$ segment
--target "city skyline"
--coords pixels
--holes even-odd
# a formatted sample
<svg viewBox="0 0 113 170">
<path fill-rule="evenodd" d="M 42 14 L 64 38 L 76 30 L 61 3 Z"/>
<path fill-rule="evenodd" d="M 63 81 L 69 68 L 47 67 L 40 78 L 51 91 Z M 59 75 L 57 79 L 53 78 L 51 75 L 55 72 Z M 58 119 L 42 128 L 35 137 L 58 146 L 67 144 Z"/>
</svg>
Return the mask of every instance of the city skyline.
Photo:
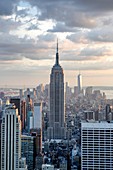
<svg viewBox="0 0 113 170">
<path fill-rule="evenodd" d="M 59 40 L 60 56 L 60 62 L 64 70 L 65 82 L 68 81 L 70 86 L 74 86 L 77 85 L 77 76 L 80 70 L 81 74 L 83 78 L 83 86 L 113 86 L 112 72 L 113 74 L 113 52 L 112 48 L 113 40 L 113 21 L 113 13 L 112 11 L 113 7 L 112 0 L 104 1 L 99 0 L 94 2 L 88 0 L 84 1 L 73 0 L 69 1 L 65 0 L 61 0 L 56 2 L 49 0 L 26 1 L 8 0 L 3 1 L 5 2 L 0 2 L 0 36 L 1 40 L 0 45 L 0 75 L 1 79 L 0 83 L 0 87 L 9 86 L 23 86 L 31 85 L 37 86 L 37 84 L 44 83 L 44 84 L 49 83 L 49 76 L 51 69 L 52 64 L 53 66 L 55 55 L 56 42 L 57 36 Z"/>
</svg>

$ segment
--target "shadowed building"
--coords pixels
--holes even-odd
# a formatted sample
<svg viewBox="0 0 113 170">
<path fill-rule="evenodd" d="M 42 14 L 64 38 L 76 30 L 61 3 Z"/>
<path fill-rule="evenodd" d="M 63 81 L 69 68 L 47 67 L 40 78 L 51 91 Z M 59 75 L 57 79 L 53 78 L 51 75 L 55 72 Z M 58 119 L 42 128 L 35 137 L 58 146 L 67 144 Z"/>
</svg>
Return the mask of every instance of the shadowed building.
<svg viewBox="0 0 113 170">
<path fill-rule="evenodd" d="M 10 104 L 11 102 L 13 104 L 14 102 L 14 104 L 18 110 L 18 114 L 20 115 L 20 98 L 11 98 L 10 100 Z"/>
<path fill-rule="evenodd" d="M 42 147 L 42 133 L 41 129 L 31 129 L 31 134 L 35 139 L 35 154 L 34 152 L 35 156 L 35 170 L 41 170 L 43 162 Z"/>
<path fill-rule="evenodd" d="M 25 157 L 26 158 L 26 162 L 28 166 L 28 170 L 33 170 L 35 167 L 35 154 L 36 150 L 35 145 L 35 137 L 33 136 L 22 135 L 21 138 L 21 153 L 22 157 Z"/>
<path fill-rule="evenodd" d="M 24 98 L 21 102 L 21 119 L 22 123 L 21 121 L 22 131 L 24 131 L 26 127 L 26 100 Z"/>
<path fill-rule="evenodd" d="M 49 120 L 48 137 L 50 139 L 63 139 L 65 136 L 65 128 L 64 124 L 65 124 L 64 105 L 64 77 L 63 70 L 59 63 L 58 45 L 58 41 L 57 43 L 56 61 L 56 62 L 54 66 L 52 68 L 50 78 L 50 111 Z"/>
<path fill-rule="evenodd" d="M 3 112 L 1 110 L 0 113 L 0 168 L 1 166 L 1 129 L 2 117 Z"/>
</svg>

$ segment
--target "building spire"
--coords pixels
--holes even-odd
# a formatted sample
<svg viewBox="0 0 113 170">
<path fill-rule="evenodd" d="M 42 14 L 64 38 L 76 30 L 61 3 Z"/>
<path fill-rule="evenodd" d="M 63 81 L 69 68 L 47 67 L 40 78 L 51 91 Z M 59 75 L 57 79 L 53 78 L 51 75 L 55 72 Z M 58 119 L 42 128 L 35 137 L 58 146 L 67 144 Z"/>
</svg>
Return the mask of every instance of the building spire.
<svg viewBox="0 0 113 170">
<path fill-rule="evenodd" d="M 58 37 L 57 39 L 57 54 L 58 52 Z"/>
<path fill-rule="evenodd" d="M 59 65 L 59 60 L 58 47 L 58 37 L 57 39 L 57 43 L 56 56 L 56 65 Z"/>
</svg>

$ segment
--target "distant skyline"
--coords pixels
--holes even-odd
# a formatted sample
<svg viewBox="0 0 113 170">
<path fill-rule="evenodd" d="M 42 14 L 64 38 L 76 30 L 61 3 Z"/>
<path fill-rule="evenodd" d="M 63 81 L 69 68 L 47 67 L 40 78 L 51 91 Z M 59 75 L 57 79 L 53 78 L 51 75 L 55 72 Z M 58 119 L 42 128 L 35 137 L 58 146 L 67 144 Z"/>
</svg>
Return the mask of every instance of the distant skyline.
<svg viewBox="0 0 113 170">
<path fill-rule="evenodd" d="M 14 0 L 5 0 L 0 2 L 0 87 L 7 86 L 15 86 L 15 87 L 19 86 L 23 87 L 32 86 L 36 87 L 39 83 L 48 84 L 50 81 L 49 76 L 50 72 L 55 60 L 57 36 L 59 40 L 59 51 L 60 63 L 64 71 L 65 82 L 69 82 L 69 85 L 72 86 L 77 85 L 77 75 L 81 72 L 83 80 L 83 86 L 113 86 L 113 0 L 95 0 L 94 2 L 90 0 L 59 0 L 55 1 L 47 0 L 28 0 L 24 1 Z"/>
</svg>

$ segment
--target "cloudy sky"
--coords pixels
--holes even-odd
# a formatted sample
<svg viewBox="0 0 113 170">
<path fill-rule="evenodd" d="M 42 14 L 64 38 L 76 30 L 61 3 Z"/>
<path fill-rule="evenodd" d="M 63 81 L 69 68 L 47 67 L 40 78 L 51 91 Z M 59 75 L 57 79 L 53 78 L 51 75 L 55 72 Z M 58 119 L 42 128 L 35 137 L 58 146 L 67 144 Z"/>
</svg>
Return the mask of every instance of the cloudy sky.
<svg viewBox="0 0 113 170">
<path fill-rule="evenodd" d="M 113 86 L 113 0 L 56 0 L 58 1 L 50 0 L 28 0 L 24 1 L 14 0 L 5 0 L 0 2 L 0 86 L 32 86 L 36 87 L 37 84 L 44 83 L 44 84 L 49 83 L 49 78 L 51 69 L 55 61 L 56 45 L 57 36 L 59 40 L 59 47 L 60 63 L 64 70 L 65 78 L 65 82 L 68 81 L 70 86 L 73 86 L 77 84 L 77 76 L 80 70 L 83 77 L 83 85 L 86 86 L 90 85 L 105 86 Z"/>
</svg>

